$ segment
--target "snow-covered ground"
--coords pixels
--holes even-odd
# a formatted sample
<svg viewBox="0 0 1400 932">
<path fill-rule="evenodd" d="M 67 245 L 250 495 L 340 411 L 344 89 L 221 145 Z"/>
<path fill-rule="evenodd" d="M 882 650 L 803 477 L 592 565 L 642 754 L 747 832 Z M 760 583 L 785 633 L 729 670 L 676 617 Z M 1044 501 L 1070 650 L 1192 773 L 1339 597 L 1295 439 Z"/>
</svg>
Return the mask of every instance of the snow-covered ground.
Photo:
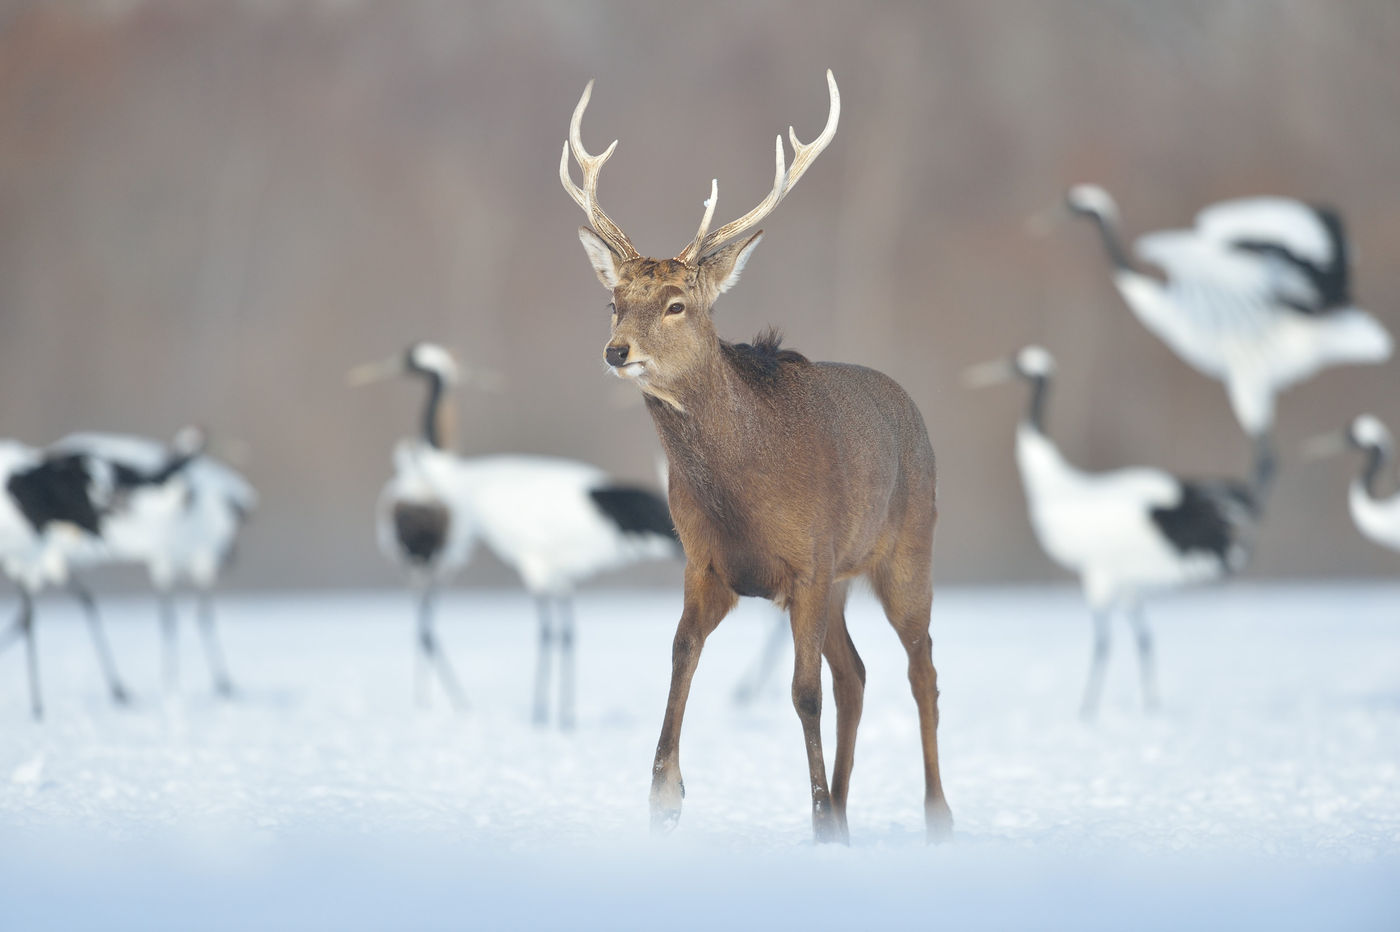
<svg viewBox="0 0 1400 932">
<path fill-rule="evenodd" d="M 730 691 L 768 633 L 768 607 L 748 602 L 710 638 L 694 682 L 681 747 L 687 799 L 674 835 L 648 836 L 648 772 L 664 705 L 679 593 L 594 590 L 579 598 L 579 728 L 567 735 L 528 724 L 535 638 L 532 608 L 522 593 L 456 593 L 443 601 L 441 634 L 474 703 L 464 715 L 413 704 L 410 606 L 402 593 L 227 597 L 222 628 L 240 699 L 214 700 L 194 630 L 185 627 L 182 696 L 161 698 L 155 606 L 139 597 L 105 603 L 114 649 L 139 702 L 125 710 L 107 705 L 78 611 L 58 595 L 40 603 L 39 635 L 48 719 L 29 722 L 21 650 L 0 654 L 0 928 L 696 928 L 735 927 L 1172 929 L 1177 928 L 1400 928 L 1400 585 L 1249 586 L 1199 591 L 1153 605 L 1164 709 L 1151 717 L 1140 712 L 1131 637 L 1120 629 L 1099 723 L 1085 726 L 1075 715 L 1089 654 L 1089 624 L 1072 589 L 944 589 L 934 603 L 935 658 L 942 688 L 940 744 L 957 839 L 935 849 L 924 846 L 916 718 L 897 641 L 867 595 L 854 598 L 849 623 L 869 676 L 850 800 L 850 849 L 811 846 L 803 745 L 785 685 L 790 659 L 753 705 L 735 706 Z"/>
</svg>

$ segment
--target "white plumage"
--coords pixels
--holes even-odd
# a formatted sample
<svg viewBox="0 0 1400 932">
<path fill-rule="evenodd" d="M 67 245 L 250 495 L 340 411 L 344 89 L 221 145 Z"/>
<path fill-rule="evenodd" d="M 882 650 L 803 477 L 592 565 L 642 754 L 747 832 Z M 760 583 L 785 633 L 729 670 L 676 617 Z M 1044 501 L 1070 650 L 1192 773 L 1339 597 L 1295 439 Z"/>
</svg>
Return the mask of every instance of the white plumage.
<svg viewBox="0 0 1400 932">
<path fill-rule="evenodd" d="M 462 701 L 456 678 L 438 646 L 432 624 L 433 588 L 468 563 L 478 540 L 518 573 L 526 589 L 536 598 L 541 622 L 534 711 L 537 722 L 545 720 L 551 649 L 557 640 L 561 664 L 560 723 L 567 728 L 573 720 L 572 671 L 573 624 L 571 598 L 577 585 L 596 574 L 644 559 L 677 556 L 680 552 L 664 499 L 652 492 L 615 483 L 601 470 L 588 464 L 552 457 L 512 455 L 461 457 L 444 448 L 447 426 L 442 407 L 446 391 L 458 380 L 458 368 L 445 348 L 420 342 L 399 356 L 355 370 L 351 380 L 358 384 L 400 374 L 419 376 L 429 384 L 421 437 L 400 441 L 394 452 L 395 474 L 382 491 L 377 512 L 377 538 L 385 556 L 405 569 L 420 592 L 419 632 L 421 656 L 434 664 L 445 687 L 457 702 Z"/>
<path fill-rule="evenodd" d="M 1125 611 L 1137 635 L 1145 704 L 1156 705 L 1151 640 L 1140 606 L 1149 593 L 1222 578 L 1242 568 L 1247 559 L 1258 512 L 1250 489 L 1241 482 L 1184 480 L 1155 468 L 1131 468 L 1099 473 L 1084 472 L 1067 461 L 1044 430 L 1044 410 L 1055 363 L 1049 353 L 1038 347 L 1026 347 L 1009 363 L 993 363 L 968 372 L 971 384 L 986 384 L 1019 376 L 1031 385 L 1030 413 L 1017 429 L 1015 451 L 1033 529 L 1044 551 L 1059 565 L 1078 575 L 1096 625 L 1094 658 L 1081 711 L 1088 717 L 1096 711 L 1109 644 L 1109 625 L 1112 611 Z"/>
<path fill-rule="evenodd" d="M 212 590 L 233 552 L 238 533 L 258 501 L 254 489 L 236 470 L 202 452 L 203 436 L 191 428 L 178 435 L 174 446 L 137 436 L 90 432 L 69 435 L 50 448 L 57 453 L 83 453 L 109 463 L 116 469 L 153 476 L 175 457 L 182 462 L 159 481 L 138 484 L 126 491 L 104 519 L 100 546 L 83 548 L 74 555 L 76 564 L 132 563 L 144 566 L 159 597 L 165 653 L 164 669 L 167 688 L 174 688 L 177 677 L 175 589 L 183 584 L 194 587 L 197 593 L 199 626 L 216 691 L 223 695 L 231 694 L 232 686 L 215 629 Z"/>
<path fill-rule="evenodd" d="M 1192 228 L 1151 233 L 1136 241 L 1136 255 L 1165 272 L 1165 282 L 1135 268 L 1119 239 L 1117 206 L 1101 187 L 1080 184 L 1068 192 L 1069 208 L 1096 221 L 1113 266 L 1116 286 L 1137 318 L 1191 366 L 1225 385 L 1235 417 L 1258 445 L 1258 472 L 1262 488 L 1273 475 L 1271 441 L 1276 394 L 1330 366 L 1382 362 L 1392 354 L 1392 338 L 1374 317 L 1351 304 L 1349 245 L 1338 213 L 1278 196 L 1225 201 L 1200 211 Z"/>
<path fill-rule="evenodd" d="M 1183 482 L 1163 471 L 1145 468 L 1128 468 L 1098 473 L 1083 472 L 1066 461 L 1050 439 L 1024 422 L 1017 429 L 1016 454 L 1034 530 L 1045 552 L 1063 567 L 1080 575 L 1089 604 L 1096 610 L 1107 610 L 1137 598 L 1140 593 L 1215 579 L 1242 565 L 1247 553 L 1238 540 L 1222 555 L 1206 550 L 1181 552 L 1165 534 L 1152 514 L 1181 507 L 1184 500 Z"/>
</svg>

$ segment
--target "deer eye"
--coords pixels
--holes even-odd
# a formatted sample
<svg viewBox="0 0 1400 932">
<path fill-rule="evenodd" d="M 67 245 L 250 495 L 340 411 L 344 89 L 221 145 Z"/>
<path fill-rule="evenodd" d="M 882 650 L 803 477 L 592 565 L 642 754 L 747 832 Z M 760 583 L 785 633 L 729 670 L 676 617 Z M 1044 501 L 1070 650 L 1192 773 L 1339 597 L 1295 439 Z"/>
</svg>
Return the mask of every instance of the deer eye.
<svg viewBox="0 0 1400 932">
<path fill-rule="evenodd" d="M 672 302 L 667 308 L 665 313 L 668 315 L 673 315 L 682 313 L 685 309 L 684 303 L 679 302 Z"/>
</svg>

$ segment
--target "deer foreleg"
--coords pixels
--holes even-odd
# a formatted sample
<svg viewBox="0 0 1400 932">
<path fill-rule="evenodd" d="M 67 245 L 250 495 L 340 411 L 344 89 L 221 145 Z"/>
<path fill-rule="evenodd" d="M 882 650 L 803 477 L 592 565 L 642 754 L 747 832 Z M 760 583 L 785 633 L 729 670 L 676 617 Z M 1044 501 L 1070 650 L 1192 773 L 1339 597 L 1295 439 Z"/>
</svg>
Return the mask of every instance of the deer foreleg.
<svg viewBox="0 0 1400 932">
<path fill-rule="evenodd" d="M 671 682 L 666 709 L 653 767 L 653 778 L 650 796 L 651 823 L 653 832 L 671 831 L 679 819 L 684 790 L 679 764 L 679 737 L 690 686 L 705 640 L 736 603 L 737 595 L 707 568 L 697 568 L 693 562 L 686 566 L 683 612 L 673 641 Z"/>
</svg>

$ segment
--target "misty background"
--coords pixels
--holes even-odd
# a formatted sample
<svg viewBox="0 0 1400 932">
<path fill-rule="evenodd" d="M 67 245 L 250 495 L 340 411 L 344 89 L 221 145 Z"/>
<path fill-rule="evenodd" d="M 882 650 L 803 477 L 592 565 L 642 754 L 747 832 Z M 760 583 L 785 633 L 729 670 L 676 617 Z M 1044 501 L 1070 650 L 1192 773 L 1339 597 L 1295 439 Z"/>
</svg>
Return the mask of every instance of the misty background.
<svg viewBox="0 0 1400 932">
<path fill-rule="evenodd" d="M 1065 579 L 1032 540 L 1011 449 L 1024 390 L 963 391 L 964 367 L 1040 341 L 1060 360 L 1048 425 L 1068 457 L 1086 469 L 1148 464 L 1195 475 L 1244 475 L 1250 454 L 1218 384 L 1189 369 L 1133 318 L 1114 290 L 1098 240 L 1082 220 L 1033 237 L 1024 224 L 1080 180 L 1104 184 L 1120 201 L 1127 235 L 1186 224 L 1208 201 L 1273 193 L 1339 206 L 1356 246 L 1355 299 L 1400 336 L 1400 6 L 1393 2 L 1173 2 L 1089 0 L 911 3 L 332 2 L 113 0 L 0 4 L 0 433 L 39 445 L 81 428 L 170 436 L 184 423 L 200 422 L 263 496 L 227 583 L 240 587 L 380 585 L 397 580 L 373 545 L 373 508 L 397 438 L 415 431 L 423 394 L 415 383 L 347 390 L 345 370 L 424 338 L 454 346 L 465 363 L 502 372 L 501 393 L 458 392 L 457 449 L 468 454 L 519 452 L 576 457 L 653 486 L 658 447 L 646 410 L 602 371 L 608 301 L 575 237 L 584 216 L 560 186 L 556 169 L 571 112 L 588 78 L 598 79 L 582 133 L 592 152 L 622 140 L 602 176 L 600 200 L 645 255 L 672 256 L 692 237 L 712 176 L 721 182 L 717 225 L 751 208 L 771 185 L 773 134 L 817 135 L 827 114 L 826 67 L 839 81 L 844 107 L 836 139 L 777 211 L 739 286 L 715 307 L 720 334 L 741 341 L 772 322 L 807 356 L 864 363 L 894 375 L 920 404 L 940 459 L 940 515 L 934 572 L 939 583 Z M 1400 361 L 1332 370 L 1282 396 L 1277 417 L 1281 470 L 1250 577 L 1395 575 L 1397 556 L 1360 538 L 1344 508 L 1354 460 L 1302 464 L 1299 443 L 1368 410 L 1400 429 Z M 467 584 L 511 581 L 494 559 L 480 558 L 462 578 Z M 677 565 L 630 570 L 625 579 L 676 584 Z"/>
</svg>

